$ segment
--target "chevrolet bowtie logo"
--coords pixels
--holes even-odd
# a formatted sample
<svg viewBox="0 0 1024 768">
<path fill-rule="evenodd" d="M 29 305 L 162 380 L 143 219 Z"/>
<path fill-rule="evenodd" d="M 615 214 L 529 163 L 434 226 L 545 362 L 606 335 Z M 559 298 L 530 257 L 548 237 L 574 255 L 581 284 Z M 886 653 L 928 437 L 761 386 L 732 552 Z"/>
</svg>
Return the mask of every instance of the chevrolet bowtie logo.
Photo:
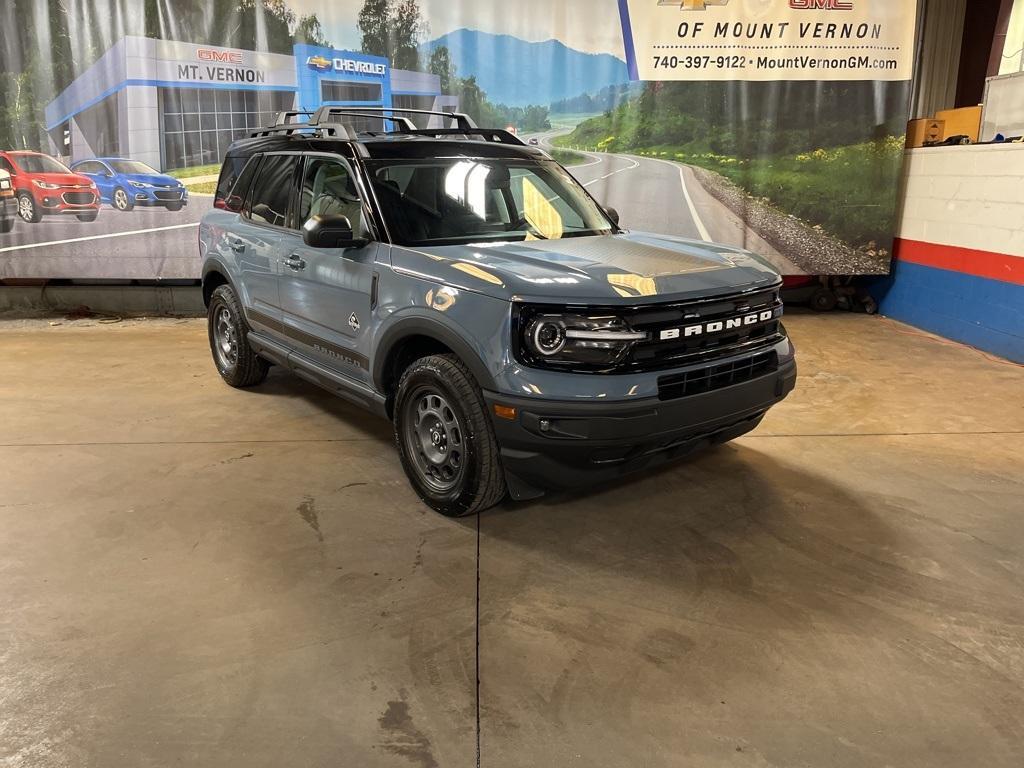
<svg viewBox="0 0 1024 768">
<path fill-rule="evenodd" d="M 724 6 L 728 4 L 729 0 L 658 0 L 658 6 L 679 6 L 681 10 L 705 10 L 707 6 Z"/>
<path fill-rule="evenodd" d="M 307 65 L 319 70 L 324 70 L 329 69 L 332 65 L 331 60 L 321 56 L 312 56 L 307 59 Z"/>
</svg>

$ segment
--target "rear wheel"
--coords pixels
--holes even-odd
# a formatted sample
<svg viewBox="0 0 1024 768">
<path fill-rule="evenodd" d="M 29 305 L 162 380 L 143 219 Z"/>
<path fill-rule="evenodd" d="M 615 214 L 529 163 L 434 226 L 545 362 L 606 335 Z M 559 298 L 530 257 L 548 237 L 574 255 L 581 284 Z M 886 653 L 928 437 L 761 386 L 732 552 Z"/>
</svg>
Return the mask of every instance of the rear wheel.
<svg viewBox="0 0 1024 768">
<path fill-rule="evenodd" d="M 208 336 L 215 364 L 225 382 L 234 387 L 247 387 L 260 383 L 265 379 L 269 368 L 269 363 L 256 355 L 249 344 L 247 335 L 250 329 L 244 315 L 240 304 L 231 286 L 222 285 L 215 289 L 211 297 L 208 310 Z"/>
<path fill-rule="evenodd" d="M 42 219 L 42 214 L 31 195 L 23 192 L 18 199 L 18 210 L 19 214 L 23 220 L 29 223 L 38 223 Z"/>
<path fill-rule="evenodd" d="M 120 211 L 125 212 L 131 211 L 134 206 L 132 201 L 125 190 L 121 188 L 116 188 L 112 198 L 112 203 L 113 207 Z"/>
<path fill-rule="evenodd" d="M 417 360 L 403 374 L 399 383 L 394 412 L 395 438 L 404 469 L 411 483 L 424 502 L 440 513 L 452 517 L 472 514 L 497 504 L 505 496 L 506 488 L 500 464 L 499 450 L 480 390 L 471 374 L 455 355 L 434 355 Z"/>
</svg>

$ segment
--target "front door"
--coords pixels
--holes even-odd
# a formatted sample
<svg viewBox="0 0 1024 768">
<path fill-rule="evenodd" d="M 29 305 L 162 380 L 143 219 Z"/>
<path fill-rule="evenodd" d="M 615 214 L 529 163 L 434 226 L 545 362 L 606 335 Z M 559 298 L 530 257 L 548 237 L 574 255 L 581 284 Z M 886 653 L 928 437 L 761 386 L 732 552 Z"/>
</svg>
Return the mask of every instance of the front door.
<svg viewBox="0 0 1024 768">
<path fill-rule="evenodd" d="M 293 347 L 303 355 L 346 376 L 364 382 L 372 380 L 368 363 L 371 316 L 371 294 L 378 244 L 372 243 L 359 249 L 324 249 L 308 247 L 298 238 L 295 246 L 283 259 L 280 267 L 279 288 L 285 331 L 293 340 Z M 347 163 L 337 157 L 312 155 L 306 158 L 298 200 L 297 223 L 318 215 L 346 215 L 358 237 L 363 230 L 363 210 L 353 173 Z"/>
</svg>

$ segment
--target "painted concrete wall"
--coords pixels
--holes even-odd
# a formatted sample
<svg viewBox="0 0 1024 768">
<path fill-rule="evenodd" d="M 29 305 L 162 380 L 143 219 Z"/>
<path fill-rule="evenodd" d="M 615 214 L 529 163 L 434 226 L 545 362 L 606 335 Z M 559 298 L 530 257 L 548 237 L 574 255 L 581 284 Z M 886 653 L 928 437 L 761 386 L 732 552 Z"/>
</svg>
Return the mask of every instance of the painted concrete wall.
<svg viewBox="0 0 1024 768">
<path fill-rule="evenodd" d="M 880 287 L 882 312 L 894 318 L 1024 363 L 1024 144 L 914 149 L 907 152 L 902 217 L 898 225 L 893 276 Z"/>
</svg>

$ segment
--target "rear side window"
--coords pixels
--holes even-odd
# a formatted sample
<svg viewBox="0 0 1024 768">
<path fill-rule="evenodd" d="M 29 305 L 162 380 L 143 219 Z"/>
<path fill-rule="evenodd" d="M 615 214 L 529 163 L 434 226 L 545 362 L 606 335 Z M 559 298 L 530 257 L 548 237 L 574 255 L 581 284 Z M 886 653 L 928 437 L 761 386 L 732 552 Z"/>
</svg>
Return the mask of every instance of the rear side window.
<svg viewBox="0 0 1024 768">
<path fill-rule="evenodd" d="M 223 163 L 215 195 L 214 206 L 218 208 L 236 211 L 240 209 L 241 199 L 238 207 L 231 207 L 228 203 L 228 199 L 235 185 L 246 166 L 248 160 L 254 159 L 243 156 L 228 156 Z M 241 197 L 244 201 L 244 189 Z"/>
<path fill-rule="evenodd" d="M 244 214 L 254 221 L 281 227 L 289 227 L 289 203 L 293 196 L 293 182 L 298 156 L 294 155 L 270 155 L 264 157 L 256 177 Z"/>
<path fill-rule="evenodd" d="M 230 184 L 225 181 L 225 173 L 222 169 L 221 179 L 218 183 L 217 197 L 214 203 L 216 207 L 235 212 L 241 212 L 261 160 L 263 156 L 257 155 L 248 159 L 237 178 L 230 179 Z M 222 198 L 221 191 L 222 187 L 224 191 Z"/>
</svg>

